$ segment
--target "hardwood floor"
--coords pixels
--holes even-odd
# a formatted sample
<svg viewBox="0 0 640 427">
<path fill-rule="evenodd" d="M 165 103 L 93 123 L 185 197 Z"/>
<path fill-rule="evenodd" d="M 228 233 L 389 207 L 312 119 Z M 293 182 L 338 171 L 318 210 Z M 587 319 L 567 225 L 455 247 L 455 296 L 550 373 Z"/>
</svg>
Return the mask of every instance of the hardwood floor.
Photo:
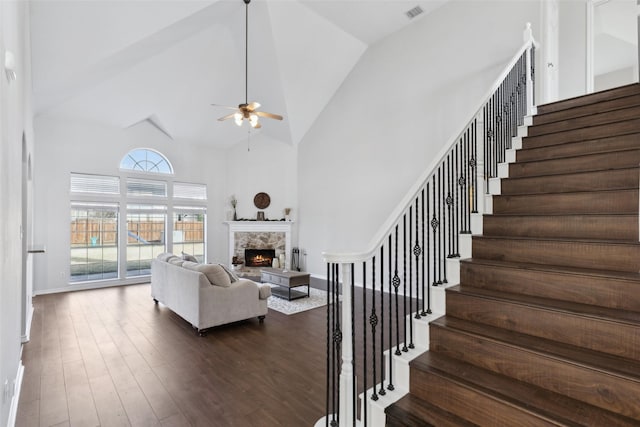
<svg viewBox="0 0 640 427">
<path fill-rule="evenodd" d="M 289 316 L 270 310 L 264 325 L 253 319 L 212 329 L 204 339 L 195 335 L 189 324 L 162 305 L 153 305 L 149 285 L 128 286 L 34 297 L 34 313 L 30 342 L 24 345 L 23 356 L 25 373 L 18 409 L 17 426 L 124 426 L 129 425 L 196 426 L 312 426 L 324 413 L 325 379 L 326 307 Z"/>
</svg>

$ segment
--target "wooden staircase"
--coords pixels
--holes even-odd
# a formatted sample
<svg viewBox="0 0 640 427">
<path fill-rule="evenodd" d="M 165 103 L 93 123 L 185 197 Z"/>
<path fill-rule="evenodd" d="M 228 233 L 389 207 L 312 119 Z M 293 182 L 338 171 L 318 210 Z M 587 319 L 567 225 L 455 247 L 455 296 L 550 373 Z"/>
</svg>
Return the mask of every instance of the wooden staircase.
<svg viewBox="0 0 640 427">
<path fill-rule="evenodd" d="M 484 216 L 483 236 L 473 236 L 472 258 L 461 262 L 460 285 L 447 289 L 446 315 L 430 324 L 430 350 L 410 363 L 410 393 L 386 409 L 387 426 L 640 426 L 640 246 L 639 242 L 640 84 L 636 84 L 538 107 L 538 111 L 516 155 L 516 162 L 509 165 L 509 177 L 499 182 L 499 195 L 493 196 L 493 214 Z"/>
</svg>

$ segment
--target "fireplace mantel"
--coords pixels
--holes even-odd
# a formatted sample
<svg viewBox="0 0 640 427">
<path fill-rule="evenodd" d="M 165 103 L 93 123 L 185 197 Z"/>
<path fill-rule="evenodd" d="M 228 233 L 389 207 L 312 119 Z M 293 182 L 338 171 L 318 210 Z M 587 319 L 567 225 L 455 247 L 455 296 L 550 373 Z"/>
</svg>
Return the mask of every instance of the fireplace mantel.
<svg viewBox="0 0 640 427">
<path fill-rule="evenodd" d="M 235 233 L 242 232 L 260 232 L 285 233 L 285 252 L 287 268 L 289 268 L 291 248 L 291 232 L 294 221 L 225 221 L 224 223 L 229 227 L 229 238 L 228 249 L 229 253 L 228 260 L 230 264 L 234 254 L 235 244 Z"/>
</svg>

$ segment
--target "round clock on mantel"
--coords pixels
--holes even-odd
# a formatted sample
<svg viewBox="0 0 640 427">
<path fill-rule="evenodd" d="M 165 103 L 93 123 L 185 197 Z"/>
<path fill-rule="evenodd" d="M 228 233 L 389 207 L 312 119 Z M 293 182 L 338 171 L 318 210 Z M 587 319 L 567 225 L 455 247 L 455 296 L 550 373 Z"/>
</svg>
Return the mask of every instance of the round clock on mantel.
<svg viewBox="0 0 640 427">
<path fill-rule="evenodd" d="M 261 192 L 257 194 L 256 194 L 254 198 L 254 205 L 259 209 L 266 209 L 270 204 L 270 197 L 267 193 Z"/>
</svg>

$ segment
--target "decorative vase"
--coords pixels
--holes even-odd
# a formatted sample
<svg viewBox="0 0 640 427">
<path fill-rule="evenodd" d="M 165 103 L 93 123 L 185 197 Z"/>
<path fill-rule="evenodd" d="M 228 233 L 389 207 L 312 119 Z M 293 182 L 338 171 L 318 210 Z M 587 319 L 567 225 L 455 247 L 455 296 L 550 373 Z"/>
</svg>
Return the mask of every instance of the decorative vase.
<svg viewBox="0 0 640 427">
<path fill-rule="evenodd" d="M 278 258 L 274 257 L 272 260 L 272 268 L 279 268 L 280 266 L 280 264 Z"/>
<path fill-rule="evenodd" d="M 286 268 L 285 257 L 285 255 L 284 254 L 280 254 L 279 257 L 279 264 L 282 269 Z"/>
<path fill-rule="evenodd" d="M 237 217 L 236 209 L 234 207 L 233 214 L 233 221 L 237 221 L 238 218 Z"/>
</svg>

